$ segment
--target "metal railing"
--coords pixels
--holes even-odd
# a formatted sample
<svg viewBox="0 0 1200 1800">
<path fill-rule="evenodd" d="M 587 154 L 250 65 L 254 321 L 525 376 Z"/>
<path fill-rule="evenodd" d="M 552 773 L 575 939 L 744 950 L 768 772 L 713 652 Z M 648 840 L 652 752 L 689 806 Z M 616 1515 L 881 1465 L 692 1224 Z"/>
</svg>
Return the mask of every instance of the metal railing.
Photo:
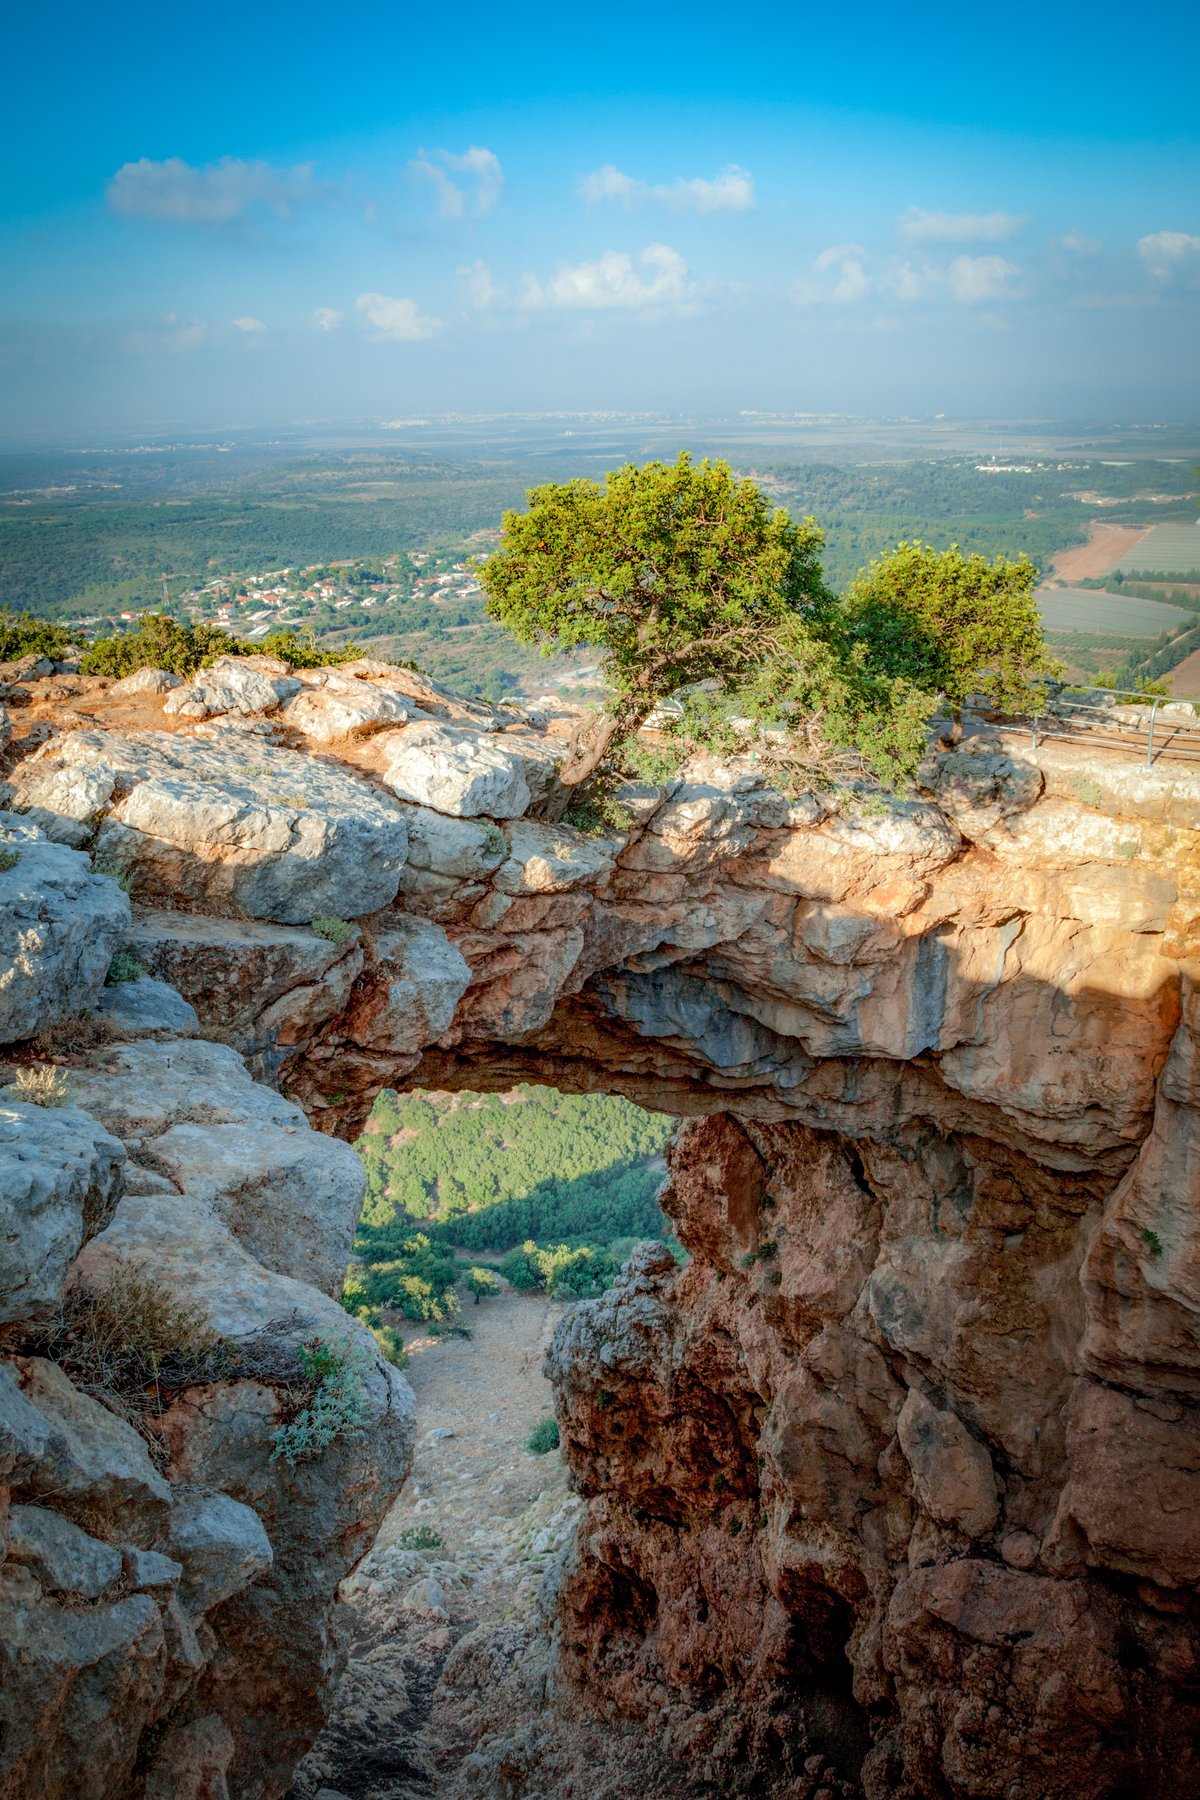
<svg viewBox="0 0 1200 1800">
<path fill-rule="evenodd" d="M 1150 770 L 1161 757 L 1200 761 L 1200 716 L 1189 703 L 1127 690 L 1061 688 L 1052 692 L 1044 709 L 1031 715 L 1032 748 L 1047 742 L 1072 742 L 1144 754 L 1145 767 Z"/>
</svg>

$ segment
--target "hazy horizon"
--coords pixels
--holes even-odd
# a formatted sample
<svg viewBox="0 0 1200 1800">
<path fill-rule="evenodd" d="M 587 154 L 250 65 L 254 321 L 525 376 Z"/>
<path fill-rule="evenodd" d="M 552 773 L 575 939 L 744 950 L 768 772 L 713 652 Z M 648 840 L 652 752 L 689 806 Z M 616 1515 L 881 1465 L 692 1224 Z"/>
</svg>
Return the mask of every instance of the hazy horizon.
<svg viewBox="0 0 1200 1800">
<path fill-rule="evenodd" d="M 1163 91 L 1165 61 L 1190 67 L 1198 44 L 1195 15 L 1168 20 L 1170 43 L 1132 32 L 1127 12 L 1101 5 L 1085 21 L 1022 4 L 987 22 L 939 4 L 914 23 L 872 3 L 853 18 L 768 5 L 746 26 L 708 4 L 661 16 L 620 5 L 585 19 L 542 6 L 509 20 L 478 8 L 443 19 L 361 7 L 343 32 L 315 7 L 207 8 L 203 28 L 140 3 L 122 10 L 120 34 L 82 7 L 16 22 L 13 64 L 53 76 L 21 85 L 6 114 L 0 355 L 3 438 L 9 445 L 452 414 L 793 412 L 1028 420 L 1196 420 L 1200 413 L 1200 133 Z"/>
</svg>

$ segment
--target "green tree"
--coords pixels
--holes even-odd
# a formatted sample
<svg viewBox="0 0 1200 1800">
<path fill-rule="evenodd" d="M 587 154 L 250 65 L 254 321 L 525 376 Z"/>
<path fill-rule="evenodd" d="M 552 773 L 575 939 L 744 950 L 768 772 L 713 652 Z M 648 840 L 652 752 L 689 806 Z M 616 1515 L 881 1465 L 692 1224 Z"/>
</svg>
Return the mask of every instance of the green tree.
<svg viewBox="0 0 1200 1800">
<path fill-rule="evenodd" d="M 1047 649 L 1034 593 L 1038 572 L 1030 559 L 999 556 L 991 562 L 979 554 L 965 555 L 956 544 L 941 552 L 919 541 L 911 541 L 873 562 L 852 584 L 845 598 L 846 620 L 879 667 L 923 689 L 942 693 L 951 711 L 953 742 L 961 736 L 962 705 L 972 693 L 984 693 L 998 706 L 1018 711 L 1035 705 L 1044 682 L 1062 671 Z"/>
<path fill-rule="evenodd" d="M 832 604 L 819 567 L 823 535 L 811 519 L 798 524 L 723 463 L 693 463 L 686 452 L 672 465 L 654 462 L 610 472 L 601 484 L 585 478 L 531 489 L 526 513 L 505 513 L 500 550 L 479 569 L 489 613 L 522 642 L 549 652 L 585 646 L 599 651 L 612 698 L 604 712 L 590 717 L 577 731 L 547 811 L 561 817 L 574 789 L 597 769 L 614 741 L 634 733 L 661 699 L 688 683 L 735 678 L 785 646 L 781 628 L 821 615 Z"/>
</svg>

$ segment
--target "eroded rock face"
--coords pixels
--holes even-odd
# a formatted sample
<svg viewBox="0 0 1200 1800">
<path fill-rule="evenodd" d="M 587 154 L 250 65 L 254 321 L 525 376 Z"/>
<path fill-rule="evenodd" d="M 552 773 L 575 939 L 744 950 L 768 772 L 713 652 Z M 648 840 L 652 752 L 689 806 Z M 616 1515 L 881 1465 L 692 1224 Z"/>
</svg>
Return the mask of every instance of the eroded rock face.
<svg viewBox="0 0 1200 1800">
<path fill-rule="evenodd" d="M 367 1550 L 408 1466 L 413 1429 L 411 1393 L 336 1301 L 363 1192 L 361 1165 L 345 1144 L 312 1132 L 301 1109 L 255 1083 L 233 1048 L 174 1033 L 196 1031 L 196 1014 L 173 988 L 146 977 L 101 989 L 112 951 L 128 923 L 128 904 L 118 885 L 23 821 L 15 829 L 27 966 L 10 963 L 3 1039 L 22 1053 L 24 984 L 38 981 L 42 1023 L 70 1019 L 57 1053 L 71 1104 L 34 1105 L 0 1093 L 0 1793 L 4 1800 L 168 1800 L 277 1800 L 323 1721 L 344 1652 L 337 1630 L 337 1586 Z M 278 1454 L 277 1431 L 306 1400 L 300 1351 L 317 1337 L 356 1359 L 354 1427 L 293 1464 Z M 107 1336 L 66 1341 L 57 1324 L 66 1289 L 114 1293 Z M 148 1308 L 175 1310 L 157 1374 L 148 1387 L 118 1374 L 118 1362 L 150 1327 Z M 217 1344 L 189 1366 L 184 1338 L 207 1327 Z"/>
<path fill-rule="evenodd" d="M 1200 782 L 1187 770 L 1147 773 L 1113 763 L 1085 785 L 1079 750 L 1023 756 L 1016 745 L 976 740 L 926 765 L 917 797 L 861 812 L 770 792 L 755 767 L 695 763 L 665 789 L 629 789 L 627 828 L 600 839 L 527 817 L 556 751 L 424 692 L 418 700 L 439 722 L 390 725 L 322 758 L 270 747 L 241 721 L 215 735 L 70 733 L 17 766 L 17 800 L 135 866 L 134 952 L 325 1126 L 350 1136 L 383 1084 L 496 1087 L 522 1079 L 617 1093 L 685 1115 L 666 1201 L 690 1263 L 643 1253 L 612 1293 L 571 1313 L 551 1354 L 565 1448 L 587 1508 L 556 1604 L 556 1640 L 521 1666 L 560 1719 L 584 1713 L 653 1731 L 696 1792 L 724 1790 L 751 1771 L 762 1793 L 823 1800 L 1104 1800 L 1200 1787 L 1198 1337 Z M 285 1313 L 332 1323 L 335 1303 L 294 1279 L 333 1270 L 354 1204 L 331 1201 L 302 1121 L 202 1043 L 145 1039 L 80 1057 L 76 1093 L 129 1153 L 125 1197 L 77 1267 L 151 1254 L 225 1332 L 262 1331 Z M 281 1791 L 335 1661 L 320 1598 L 357 1554 L 403 1463 L 404 1401 L 377 1370 L 376 1436 L 292 1495 L 268 1455 L 277 1397 L 251 1376 L 178 1398 L 166 1418 L 172 1482 L 195 1481 L 254 1511 L 272 1544 L 273 1566 L 215 1608 L 222 1631 L 168 1765 L 249 1795 Z M 479 1672 L 505 1662 L 479 1644 L 462 1664 L 478 1746 L 461 1791 L 566 1800 L 582 1778 L 556 1753 L 547 1787 L 526 1725 L 515 1762 Z M 165 1085 L 163 1051 L 185 1072 L 189 1097 L 211 1082 L 267 1146 L 242 1194 L 215 1113 L 194 1116 Z M 274 1728 L 267 1735 L 244 1680 L 255 1645 Z M 282 1231 L 291 1187 L 304 1198 L 294 1249 Z M 305 927 L 327 909 L 331 939 Z"/>
</svg>

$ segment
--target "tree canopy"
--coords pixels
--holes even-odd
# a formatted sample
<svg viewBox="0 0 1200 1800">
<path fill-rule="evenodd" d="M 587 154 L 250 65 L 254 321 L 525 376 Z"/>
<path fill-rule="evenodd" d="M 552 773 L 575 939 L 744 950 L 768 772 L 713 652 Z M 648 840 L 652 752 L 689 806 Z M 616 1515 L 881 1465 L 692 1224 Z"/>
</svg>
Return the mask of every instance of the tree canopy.
<svg viewBox="0 0 1200 1800">
<path fill-rule="evenodd" d="M 772 507 L 754 482 L 737 477 L 725 463 L 694 463 L 685 451 L 673 465 L 656 462 L 610 472 L 601 483 L 582 478 L 530 490 L 528 511 L 505 513 L 500 550 L 479 569 L 489 612 L 520 641 L 550 651 L 588 646 L 598 651 L 613 698 L 604 727 L 579 744 L 562 779 L 569 786 L 587 777 L 614 738 L 638 727 L 659 700 L 685 685 L 737 676 L 768 656 L 780 628 L 790 620 L 817 615 L 832 603 L 820 571 L 821 531 L 811 519 L 796 524 L 782 508 Z"/>
<path fill-rule="evenodd" d="M 955 544 L 943 552 L 915 540 L 901 543 L 857 578 L 844 598 L 848 626 L 867 646 L 877 666 L 924 689 L 943 693 L 957 721 L 964 701 L 975 692 L 986 694 L 999 706 L 1015 710 L 1035 703 L 1040 684 L 1060 671 L 1046 646 L 1035 596 L 1037 568 L 1026 558 L 967 556 Z"/>
</svg>

